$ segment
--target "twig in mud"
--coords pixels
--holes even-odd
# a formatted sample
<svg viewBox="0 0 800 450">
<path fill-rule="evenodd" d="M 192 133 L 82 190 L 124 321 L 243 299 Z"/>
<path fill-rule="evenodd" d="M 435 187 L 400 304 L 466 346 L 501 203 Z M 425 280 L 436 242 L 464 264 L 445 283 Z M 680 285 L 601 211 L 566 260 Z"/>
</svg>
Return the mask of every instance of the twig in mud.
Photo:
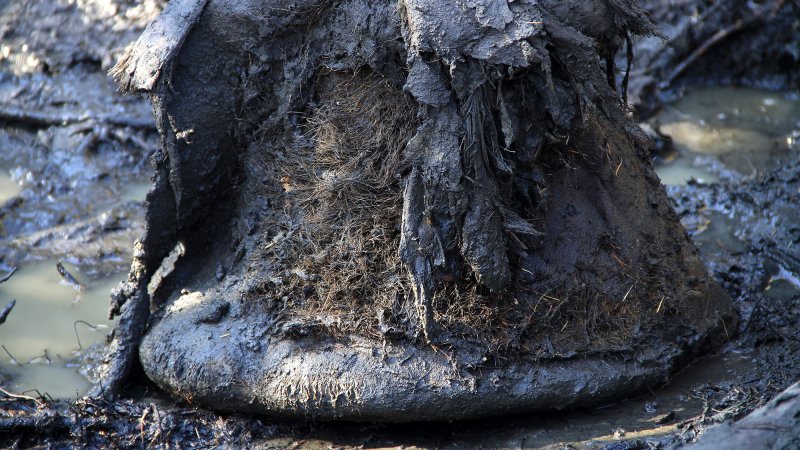
<svg viewBox="0 0 800 450">
<path fill-rule="evenodd" d="M 98 327 L 87 322 L 83 320 L 77 320 L 73 323 L 73 327 L 76 338 L 78 344 L 80 349 L 83 349 L 77 331 L 77 325 L 79 324 L 83 324 L 87 326 L 91 329 L 95 331 L 96 331 Z"/>
<path fill-rule="evenodd" d="M 104 137 L 107 138 L 107 132 L 105 137 L 102 132 L 98 132 L 93 130 L 88 132 L 86 136 L 82 140 L 77 149 L 76 153 L 81 155 L 88 154 L 92 150 L 96 148 L 98 144 Z"/>
<path fill-rule="evenodd" d="M 17 300 L 11 300 L 3 309 L 0 313 L 0 324 L 4 323 L 7 317 L 15 305 L 16 301 Z"/>
<path fill-rule="evenodd" d="M 56 265 L 57 270 L 59 274 L 65 281 L 75 289 L 79 291 L 85 287 L 81 283 L 76 280 L 73 275 L 70 274 L 63 265 L 61 260 L 59 260 Z"/>
<path fill-rule="evenodd" d="M 32 401 L 36 403 L 37 407 L 41 407 L 43 404 L 37 399 L 33 397 L 21 394 L 15 394 L 8 391 L 2 388 L 0 388 L 0 392 L 9 397 L 12 398 L 25 400 Z"/>
<path fill-rule="evenodd" d="M 750 21 L 746 22 L 740 19 L 731 26 L 720 30 L 713 34 L 712 36 L 696 49 L 672 71 L 665 81 L 664 84 L 668 86 L 692 64 L 710 48 L 731 34 L 744 29 L 746 24 L 747 26 L 755 21 Z"/>
<path fill-rule="evenodd" d="M 56 402 L 50 394 L 49 392 L 44 392 L 46 393 L 42 394 L 37 390 L 37 394 L 39 394 L 40 398 L 44 399 L 49 400 L 50 403 L 54 403 Z M 77 390 L 76 391 L 76 396 L 79 396 L 79 394 Z"/>
<path fill-rule="evenodd" d="M 5 275 L 1 278 L 0 279 L 0 283 L 3 283 L 7 281 L 16 273 L 17 269 L 17 267 L 13 267 L 10 272 Z"/>
<path fill-rule="evenodd" d="M 152 447 L 155 440 L 158 438 L 159 444 L 163 444 L 163 435 L 162 437 L 163 432 L 161 424 L 161 419 L 160 414 L 157 407 L 154 403 L 151 403 L 150 406 L 154 413 L 154 421 L 157 427 L 155 434 L 150 441 L 149 445 Z"/>
<path fill-rule="evenodd" d="M 695 27 L 699 28 L 704 24 L 706 19 L 720 8 L 725 2 L 716 2 L 715 4 L 706 9 L 698 19 L 694 22 L 688 21 L 682 26 L 680 31 L 674 34 L 674 36 L 667 40 L 662 40 L 662 44 L 649 59 L 651 63 L 667 50 L 675 48 L 677 41 L 684 38 L 689 31 L 690 28 Z M 655 66 L 648 63 L 643 69 L 634 72 L 635 75 L 645 75 L 651 73 L 655 68 Z"/>
<path fill-rule="evenodd" d="M 709 49 L 730 35 L 749 27 L 768 17 L 773 17 L 784 4 L 786 0 L 777 0 L 769 8 L 765 7 L 746 20 L 740 19 L 730 26 L 719 30 L 710 37 L 691 53 L 688 57 L 675 67 L 675 68 L 666 79 L 663 84 L 668 86 Z"/>
<path fill-rule="evenodd" d="M 0 433 L 19 433 L 28 432 L 53 434 L 55 432 L 68 431 L 70 427 L 71 423 L 67 418 L 48 410 L 43 413 L 28 416 L 0 417 Z"/>
<path fill-rule="evenodd" d="M 144 434 L 145 436 L 145 425 L 148 414 L 150 410 L 149 408 L 145 408 L 141 417 L 139 420 L 139 432 L 140 430 L 138 437 L 141 442 L 141 446 L 145 448 Z"/>
<path fill-rule="evenodd" d="M 117 140 L 123 143 L 130 142 L 141 148 L 142 150 L 147 151 L 151 150 L 152 146 L 136 135 L 129 130 L 117 129 L 113 129 L 111 133 Z"/>
<path fill-rule="evenodd" d="M 658 305 L 656 311 L 656 313 L 657 315 L 660 311 L 664 302 L 665 298 L 663 295 Z"/>
<path fill-rule="evenodd" d="M 17 122 L 39 127 L 59 126 L 87 122 L 105 123 L 110 125 L 140 129 L 156 130 L 155 122 L 151 118 L 142 119 L 131 117 L 126 117 L 114 114 L 96 114 L 74 113 L 70 112 L 52 113 L 34 111 L 30 111 L 14 106 L 0 106 L 0 121 L 7 122 Z"/>
<path fill-rule="evenodd" d="M 4 345 L 0 345 L 7 355 L 11 358 L 12 362 L 23 368 L 26 366 L 17 359 L 6 349 Z"/>
</svg>

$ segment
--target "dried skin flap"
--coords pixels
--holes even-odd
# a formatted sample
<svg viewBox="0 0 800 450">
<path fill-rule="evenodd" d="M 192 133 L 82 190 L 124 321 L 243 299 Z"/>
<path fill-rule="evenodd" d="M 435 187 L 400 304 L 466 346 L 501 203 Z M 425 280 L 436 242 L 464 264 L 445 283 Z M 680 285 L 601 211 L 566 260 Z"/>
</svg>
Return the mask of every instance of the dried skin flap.
<svg viewBox="0 0 800 450">
<path fill-rule="evenodd" d="M 510 3 L 503 0 L 450 1 L 444 0 L 402 0 L 401 5 L 405 15 L 408 36 L 406 40 L 411 54 L 432 53 L 452 67 L 466 56 L 494 64 L 500 64 L 516 67 L 524 67 L 547 58 L 547 54 L 533 48 L 543 48 L 530 42 L 542 39 L 542 14 L 537 3 L 520 1 Z"/>
<path fill-rule="evenodd" d="M 173 0 L 168 3 L 164 10 L 154 21 L 149 24 L 139 39 L 126 49 L 125 53 L 109 73 L 119 85 L 122 92 L 151 92 L 165 69 L 179 52 L 182 45 L 192 28 L 198 20 L 208 0 Z"/>
</svg>

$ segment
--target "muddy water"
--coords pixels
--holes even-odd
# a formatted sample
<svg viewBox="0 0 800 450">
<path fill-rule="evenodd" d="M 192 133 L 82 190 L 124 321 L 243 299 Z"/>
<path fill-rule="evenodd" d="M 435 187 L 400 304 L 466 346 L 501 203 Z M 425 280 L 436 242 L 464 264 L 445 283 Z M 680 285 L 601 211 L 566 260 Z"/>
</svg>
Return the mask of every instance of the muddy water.
<svg viewBox="0 0 800 450">
<path fill-rule="evenodd" d="M 746 374 L 754 362 L 749 355 L 730 354 L 708 358 L 687 369 L 664 388 L 617 403 L 579 412 L 568 412 L 537 418 L 533 421 L 523 420 L 502 427 L 495 437 L 484 440 L 483 447 L 491 448 L 510 447 L 537 448 L 563 448 L 562 442 L 570 442 L 573 448 L 595 448 L 623 439 L 627 440 L 658 437 L 678 432 L 678 424 L 682 421 L 701 414 L 703 410 L 703 401 L 692 392 L 710 380 L 717 382 L 728 381 L 733 382 Z M 465 435 L 462 444 L 468 444 L 470 437 Z"/>
<path fill-rule="evenodd" d="M 712 183 L 720 181 L 720 177 L 712 171 L 713 163 L 707 158 L 690 154 L 676 155 L 675 160 L 664 164 L 660 164 L 656 166 L 656 172 L 664 184 L 669 185 L 676 185 L 685 184 L 691 180 L 694 180 L 700 183 Z"/>
<path fill-rule="evenodd" d="M 144 201 L 146 195 L 150 188 L 151 184 L 148 179 L 137 179 L 132 182 L 126 183 L 119 188 L 119 198 L 122 203 L 133 201 Z"/>
<path fill-rule="evenodd" d="M 693 224 L 684 224 L 697 246 L 705 256 L 718 255 L 728 255 L 734 253 L 740 253 L 746 251 L 746 244 L 736 235 L 737 225 L 731 217 L 722 212 L 714 210 L 710 210 L 698 215 L 699 223 Z"/>
<path fill-rule="evenodd" d="M 53 398 L 73 398 L 86 392 L 90 385 L 89 380 L 81 374 L 83 357 L 87 348 L 102 341 L 113 325 L 107 318 L 110 290 L 128 275 L 123 271 L 97 277 L 96 271 L 103 263 L 99 258 L 94 267 L 90 262 L 83 274 L 77 267 L 64 262 L 64 265 L 83 287 L 79 289 L 63 280 L 56 268 L 57 259 L 47 259 L 42 261 L 28 261 L 23 263 L 9 281 L 0 284 L 0 307 L 15 299 L 16 305 L 0 328 L 0 343 L 6 349 L 0 348 L 0 385 L 11 392 L 46 393 Z M 142 178 L 133 181 L 113 183 L 105 188 L 112 190 L 107 195 L 115 196 L 117 205 L 143 201 L 150 183 Z M 11 182 L 7 189 L 0 183 L 0 196 L 13 197 L 19 193 L 18 184 Z M 129 260 L 115 262 L 116 270 L 129 267 Z M 108 238 L 106 247 L 114 247 L 116 241 Z M 121 244 L 131 248 L 133 241 Z M 5 270 L 0 270 L 0 276 L 6 274 Z M 102 269 L 100 273 L 110 273 Z"/>
<path fill-rule="evenodd" d="M 54 398 L 74 398 L 76 393 L 81 394 L 89 387 L 89 381 L 78 372 L 81 350 L 101 341 L 112 325 L 107 319 L 109 291 L 126 275 L 120 274 L 89 284 L 80 290 L 63 281 L 56 268 L 56 260 L 48 260 L 20 268 L 10 280 L 0 285 L 0 301 L 4 305 L 13 298 L 17 303 L 0 329 L 0 343 L 5 349 L 0 349 L 0 372 L 11 379 L 5 383 L 5 388 L 16 393 L 37 391 L 47 393 Z M 64 264 L 79 282 L 86 282 L 86 277 L 81 275 L 72 265 Z"/>
<path fill-rule="evenodd" d="M 0 205 L 4 204 L 8 200 L 18 195 L 20 190 L 19 184 L 11 179 L 10 171 L 1 166 L 0 167 Z"/>
<path fill-rule="evenodd" d="M 773 170 L 789 159 L 796 159 L 800 153 L 800 96 L 795 93 L 778 93 L 754 89 L 715 87 L 699 89 L 689 92 L 681 99 L 669 106 L 651 121 L 651 125 L 662 134 L 672 138 L 675 152 L 667 163 L 659 164 L 656 170 L 664 184 L 682 184 L 693 178 L 700 182 L 710 183 L 722 179 L 738 179 Z"/>
</svg>

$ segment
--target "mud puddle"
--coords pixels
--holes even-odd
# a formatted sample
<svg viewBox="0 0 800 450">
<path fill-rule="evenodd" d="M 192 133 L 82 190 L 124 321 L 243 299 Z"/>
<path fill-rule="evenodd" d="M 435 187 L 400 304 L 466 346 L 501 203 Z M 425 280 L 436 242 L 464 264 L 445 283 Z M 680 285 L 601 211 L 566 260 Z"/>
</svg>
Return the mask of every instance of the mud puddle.
<svg viewBox="0 0 800 450">
<path fill-rule="evenodd" d="M 15 299 L 16 303 L 0 331 L 0 386 L 13 393 L 46 394 L 55 399 L 73 399 L 85 393 L 91 384 L 83 373 L 94 369 L 85 359 L 89 348 L 102 341 L 113 325 L 107 318 L 110 291 L 127 276 L 130 259 L 129 251 L 136 233 L 127 216 L 134 214 L 144 199 L 150 183 L 145 179 L 133 178 L 127 181 L 114 179 L 97 188 L 105 192 L 101 196 L 110 209 L 98 216 L 96 225 L 90 220 L 86 225 L 58 227 L 18 238 L 16 252 L 7 252 L 5 265 L 0 272 L 0 277 L 13 268 L 8 262 L 16 260 L 19 266 L 11 278 L 0 285 L 0 307 Z M 81 286 L 69 283 L 58 272 L 56 255 L 63 256 L 65 268 Z M 0 183 L 0 195 L 16 196 L 21 188 L 12 181 L 13 185 L 6 191 Z M 123 226 L 123 231 L 112 231 Z M 77 239 L 84 243 L 72 243 Z"/>
<path fill-rule="evenodd" d="M 669 185 L 684 184 L 691 179 L 704 183 L 712 183 L 721 179 L 736 180 L 761 174 L 776 169 L 789 160 L 796 159 L 800 153 L 800 96 L 796 93 L 779 93 L 757 89 L 741 88 L 714 87 L 693 89 L 679 100 L 668 106 L 658 115 L 651 120 L 650 125 L 661 134 L 672 139 L 673 149 L 655 169 L 663 183 Z"/>
<path fill-rule="evenodd" d="M 19 184 L 14 181 L 11 176 L 10 171 L 0 165 L 0 205 L 2 205 L 10 199 L 15 197 L 19 194 L 20 190 Z"/>
<path fill-rule="evenodd" d="M 89 381 L 79 373 L 82 351 L 103 340 L 113 323 L 107 319 L 109 291 L 127 275 L 120 273 L 95 281 L 90 281 L 72 265 L 64 263 L 65 267 L 79 283 L 87 283 L 80 288 L 65 281 L 58 272 L 55 260 L 46 260 L 19 268 L 10 280 L 0 285 L 0 302 L 4 305 L 13 299 L 17 302 L 0 330 L 0 343 L 3 347 L 0 351 L 0 373 L 9 378 L 4 384 L 5 389 L 17 393 L 37 391 L 55 398 L 74 398 L 88 389 Z"/>
<path fill-rule="evenodd" d="M 137 179 L 123 185 L 119 189 L 119 200 L 123 203 L 132 201 L 143 202 L 145 199 L 147 193 L 152 185 L 148 179 Z"/>
<path fill-rule="evenodd" d="M 696 392 L 706 383 L 730 383 L 741 382 L 754 364 L 753 358 L 745 354 L 725 354 L 703 359 L 676 376 L 668 386 L 621 402 L 589 410 L 562 413 L 552 417 L 538 418 L 533 421 L 523 420 L 516 424 L 511 424 L 496 437 L 484 441 L 483 447 L 514 447 L 552 449 L 563 448 L 564 443 L 571 443 L 572 448 L 581 449 L 598 448 L 620 440 L 647 439 L 654 440 L 680 432 L 680 422 L 703 413 L 704 401 Z M 469 444 L 467 436 L 461 443 Z M 458 442 L 454 442 L 453 448 L 458 447 Z"/>
<path fill-rule="evenodd" d="M 734 219 L 729 215 L 713 209 L 704 211 L 696 216 L 692 217 L 689 223 L 685 218 L 682 222 L 684 226 L 691 235 L 696 245 L 705 256 L 718 256 L 722 257 L 734 253 L 741 253 L 746 251 L 747 247 L 737 234 L 738 226 Z"/>
</svg>

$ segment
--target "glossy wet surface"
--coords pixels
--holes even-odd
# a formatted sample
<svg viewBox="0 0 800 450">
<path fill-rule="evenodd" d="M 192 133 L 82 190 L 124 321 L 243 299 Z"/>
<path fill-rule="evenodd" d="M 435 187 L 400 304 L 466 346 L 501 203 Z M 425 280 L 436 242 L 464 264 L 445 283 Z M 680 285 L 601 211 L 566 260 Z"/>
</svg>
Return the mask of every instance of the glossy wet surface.
<svg viewBox="0 0 800 450">
<path fill-rule="evenodd" d="M 0 329 L 0 342 L 3 347 L 0 357 L 0 372 L 11 378 L 5 387 L 14 392 L 30 392 L 34 390 L 48 394 L 54 398 L 75 398 L 76 392 L 81 394 L 89 387 L 89 383 L 78 371 L 80 350 L 101 341 L 113 324 L 107 318 L 109 292 L 126 274 L 118 274 L 96 282 L 87 283 L 86 277 L 69 264 L 65 265 L 78 281 L 87 285 L 80 289 L 65 282 L 56 270 L 56 260 L 48 260 L 21 267 L 10 280 L 0 285 L 0 302 L 5 304 L 13 298 L 17 303 Z"/>
<path fill-rule="evenodd" d="M 674 378 L 667 386 L 639 396 L 604 406 L 576 411 L 566 411 L 526 416 L 514 416 L 445 424 L 414 424 L 377 428 L 368 432 L 361 430 L 353 432 L 348 425 L 341 426 L 329 425 L 305 439 L 283 438 L 268 440 L 264 444 L 280 448 L 300 448 L 323 449 L 342 446 L 361 446 L 369 448 L 437 448 L 451 449 L 468 448 L 597 449 L 621 440 L 651 439 L 680 432 L 680 423 L 703 412 L 704 400 L 699 388 L 709 382 L 730 383 L 743 382 L 753 363 L 751 355 L 730 353 L 710 357 L 696 363 Z"/>
<path fill-rule="evenodd" d="M 4 204 L 8 200 L 17 196 L 19 193 L 20 188 L 18 183 L 14 181 L 11 177 L 10 171 L 0 165 L 0 205 Z"/>
<path fill-rule="evenodd" d="M 0 307 L 15 299 L 16 304 L 0 328 L 0 386 L 13 393 L 40 393 L 56 399 L 67 399 L 82 395 L 90 386 L 90 381 L 81 373 L 87 370 L 84 359 L 86 349 L 102 341 L 113 325 L 107 318 L 110 290 L 127 276 L 133 239 L 141 232 L 138 224 L 149 182 L 143 177 L 108 178 L 95 185 L 94 192 L 66 192 L 59 199 L 51 195 L 39 200 L 39 189 L 43 184 L 31 176 L 22 183 L 18 182 L 19 176 L 26 177 L 26 172 L 20 165 L 13 178 L 9 175 L 7 184 L 0 176 L 0 196 L 21 198 L 23 202 L 43 201 L 43 205 L 0 222 L 8 224 L 7 234 L 0 237 L 0 277 L 17 268 L 9 280 L 0 284 Z M 72 223 L 51 226 L 48 212 L 70 207 L 86 218 Z M 59 259 L 63 259 L 65 268 L 83 287 L 79 288 L 66 282 L 55 267 Z M 10 154 L 19 157 L 18 147 L 9 146 Z M 16 220 L 26 225 L 13 227 Z M 62 201 L 80 195 L 85 198 Z"/>
<path fill-rule="evenodd" d="M 130 249 L 134 233 L 109 239 L 105 230 L 130 227 L 131 220 L 120 218 L 113 206 L 143 198 L 149 186 L 145 175 L 150 169 L 140 165 L 157 140 L 138 130 L 107 134 L 100 122 L 68 125 L 3 127 L 0 131 L 0 204 L 19 195 L 27 202 L 9 212 L 4 221 L 11 235 L 6 239 L 24 242 L 12 247 L 18 250 L 19 271 L 7 282 L 0 285 L 0 308 L 13 298 L 18 302 L 0 329 L 0 342 L 13 357 L 0 348 L 0 386 L 12 392 L 34 394 L 33 389 L 56 398 L 73 398 L 90 385 L 82 374 L 80 348 L 101 341 L 111 323 L 106 320 L 109 290 L 123 278 L 128 256 L 114 253 L 117 247 Z M 302 439 L 295 435 L 270 442 L 279 447 L 329 448 L 333 446 L 410 446 L 456 448 L 598 448 L 623 439 L 650 438 L 684 432 L 681 423 L 704 413 L 703 386 L 749 386 L 755 369 L 753 354 L 731 352 L 705 358 L 686 369 L 666 387 L 654 387 L 652 392 L 598 408 L 455 423 L 366 428 L 332 424 Z M 680 184 L 692 177 L 706 182 L 744 177 L 776 167 L 785 158 L 797 158 L 800 123 L 797 96 L 743 89 L 695 89 L 658 116 L 654 125 L 673 138 L 677 152 L 669 163 L 659 166 L 658 172 L 666 184 Z M 149 117 L 149 107 L 131 97 L 119 98 L 105 75 L 109 61 L 117 58 L 92 49 L 98 41 L 119 50 L 125 47 L 93 33 L 81 33 L 62 25 L 63 2 L 40 2 L 54 5 L 55 14 L 45 13 L 46 20 L 28 20 L 30 26 L 52 21 L 57 35 L 68 34 L 105 67 L 95 73 L 83 73 L 72 55 L 83 55 L 61 39 L 53 50 L 42 46 L 55 42 L 43 33 L 34 33 L 17 23 L 18 38 L 5 42 L 0 51 L 0 68 L 9 76 L 0 75 L 0 101 L 53 114 L 86 114 Z M 711 255 L 745 250 L 749 237 L 737 234 L 737 221 L 756 219 L 738 216 L 728 211 L 711 210 L 686 224 L 704 253 Z M 770 302 L 793 302 L 800 294 L 800 282 L 795 274 L 778 265 L 764 285 L 764 293 Z M 88 287 L 80 293 L 63 283 L 54 266 L 58 256 L 82 264 L 66 267 Z M 116 20 L 132 15 L 99 12 L 79 21 Z M 75 70 L 55 70 L 53 76 L 45 75 L 40 67 L 45 59 L 57 69 L 74 66 Z M 38 2 L 12 2 L 0 9 L 26 8 Z M 97 146 L 76 150 L 94 137 L 100 138 Z"/>
<path fill-rule="evenodd" d="M 656 170 L 663 183 L 669 185 L 682 184 L 693 178 L 700 182 L 709 183 L 724 179 L 737 179 L 761 174 L 775 169 L 788 160 L 796 159 L 800 153 L 800 96 L 794 93 L 781 93 L 745 88 L 713 87 L 692 90 L 679 100 L 668 106 L 649 123 L 660 133 L 673 139 L 674 151 Z"/>
<path fill-rule="evenodd" d="M 19 393 L 33 389 L 56 398 L 73 398 L 88 387 L 88 380 L 80 374 L 84 348 L 102 340 L 112 324 L 106 319 L 111 288 L 124 278 L 129 267 L 133 242 L 142 233 L 143 203 L 151 170 L 147 160 L 158 142 L 148 100 L 138 96 L 121 96 L 106 72 L 161 8 L 159 1 L 132 2 L 59 0 L 30 2 L 0 2 L 0 187 L 0 277 L 15 266 L 18 270 L 9 281 L 0 284 L 0 308 L 15 298 L 16 305 L 0 328 L 0 382 L 2 388 Z M 64 284 L 55 267 L 60 258 L 68 270 L 86 287 L 79 292 Z"/>
<path fill-rule="evenodd" d="M 597 408 L 448 424 L 428 424 L 381 428 L 369 433 L 361 431 L 354 433 L 331 425 L 301 441 L 291 436 L 267 442 L 278 447 L 328 448 L 338 446 L 392 447 L 399 445 L 427 448 L 489 448 L 598 449 L 622 441 L 642 443 L 611 448 L 649 448 L 663 439 L 670 443 L 675 435 L 691 440 L 696 430 L 689 424 L 713 415 L 716 422 L 741 415 L 743 402 L 719 400 L 730 393 L 757 392 L 765 377 L 765 360 L 784 351 L 760 347 L 755 352 L 738 350 L 730 344 L 724 353 L 702 358 L 679 374 L 665 387 L 653 386 L 651 392 Z M 692 177 L 708 183 L 720 180 L 739 181 L 756 173 L 768 171 L 788 160 L 796 161 L 800 155 L 793 133 L 800 128 L 800 108 L 795 96 L 754 90 L 708 89 L 678 102 L 659 118 L 674 137 L 677 153 L 672 161 L 656 169 L 666 184 L 683 184 Z M 778 235 L 797 220 L 799 206 L 795 208 L 763 204 L 757 200 L 724 204 L 710 198 L 700 211 L 682 217 L 683 224 L 692 236 L 706 261 L 722 270 L 754 270 L 735 265 L 731 255 L 751 255 L 755 264 L 766 267 L 767 277 L 752 284 L 752 292 L 760 292 L 767 311 L 781 303 L 790 308 L 800 300 L 800 279 L 793 267 L 779 264 L 770 256 L 753 251 L 753 244 Z M 790 335 L 791 324 L 781 325 L 779 332 Z M 753 315 L 742 317 L 752 322 Z"/>
</svg>

